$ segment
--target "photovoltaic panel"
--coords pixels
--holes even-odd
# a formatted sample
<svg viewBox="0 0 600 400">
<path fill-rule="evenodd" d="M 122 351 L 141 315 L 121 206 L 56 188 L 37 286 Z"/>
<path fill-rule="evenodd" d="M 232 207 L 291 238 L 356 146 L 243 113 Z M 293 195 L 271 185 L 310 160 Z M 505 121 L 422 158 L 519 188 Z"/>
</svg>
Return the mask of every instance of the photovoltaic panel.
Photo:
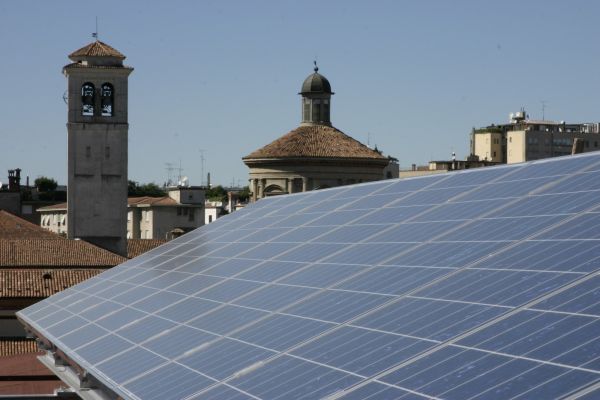
<svg viewBox="0 0 600 400">
<path fill-rule="evenodd" d="M 590 154 L 402 180 L 384 181 L 263 199 L 17 313 L 28 329 L 50 347 L 49 354 L 64 354 L 70 363 L 94 378 L 98 389 L 128 399 L 435 399 L 600 399 L 600 154 Z"/>
</svg>

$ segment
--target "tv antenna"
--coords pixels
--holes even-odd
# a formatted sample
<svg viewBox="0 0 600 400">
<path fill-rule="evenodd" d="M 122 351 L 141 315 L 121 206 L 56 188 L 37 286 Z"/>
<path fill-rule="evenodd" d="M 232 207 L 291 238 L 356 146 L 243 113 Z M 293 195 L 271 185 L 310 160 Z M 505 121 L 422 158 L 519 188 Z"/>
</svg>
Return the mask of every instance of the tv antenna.
<svg viewBox="0 0 600 400">
<path fill-rule="evenodd" d="M 201 163 L 201 186 L 204 186 L 204 175 L 205 163 L 205 159 L 204 154 L 206 150 L 201 148 L 200 150 L 199 148 Z"/>
<path fill-rule="evenodd" d="M 165 164 L 165 168 L 167 172 L 167 179 L 166 186 L 172 186 L 172 174 L 175 169 L 173 166 L 173 163 L 167 162 Z"/>
<path fill-rule="evenodd" d="M 98 40 L 98 18 L 96 15 L 95 22 L 95 32 L 92 33 L 92 37 L 96 39 L 97 42 Z"/>
<path fill-rule="evenodd" d="M 541 102 L 542 112 L 542 120 L 545 120 L 545 111 L 547 103 L 547 101 L 543 100 L 539 101 Z"/>
</svg>

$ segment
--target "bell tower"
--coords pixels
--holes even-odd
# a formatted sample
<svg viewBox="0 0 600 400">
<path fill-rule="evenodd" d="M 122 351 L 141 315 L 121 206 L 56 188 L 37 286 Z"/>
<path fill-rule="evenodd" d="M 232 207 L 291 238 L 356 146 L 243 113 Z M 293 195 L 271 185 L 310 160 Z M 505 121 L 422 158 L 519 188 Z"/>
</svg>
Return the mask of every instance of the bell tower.
<svg viewBox="0 0 600 400">
<path fill-rule="evenodd" d="M 126 235 L 127 216 L 128 116 L 128 77 L 134 68 L 123 65 L 124 55 L 110 46 L 97 40 L 69 55 L 72 62 L 64 67 L 63 71 L 68 81 L 68 204 L 67 208 L 68 238 L 72 239 L 79 238 L 126 257 L 127 250 Z"/>
</svg>

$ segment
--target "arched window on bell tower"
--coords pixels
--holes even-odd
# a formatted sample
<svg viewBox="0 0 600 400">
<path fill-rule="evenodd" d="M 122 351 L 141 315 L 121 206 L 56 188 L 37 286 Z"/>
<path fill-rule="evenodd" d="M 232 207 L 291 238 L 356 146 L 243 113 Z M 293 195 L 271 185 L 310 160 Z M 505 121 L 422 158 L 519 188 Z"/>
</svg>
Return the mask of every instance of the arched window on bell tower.
<svg viewBox="0 0 600 400">
<path fill-rule="evenodd" d="M 114 115 L 114 90 L 113 86 L 109 83 L 103 83 L 101 89 L 101 115 L 104 116 L 109 116 L 109 117 Z"/>
<path fill-rule="evenodd" d="M 82 85 L 81 93 L 82 107 L 81 111 L 83 116 L 94 116 L 95 91 L 95 87 L 91 82 L 87 82 Z"/>
</svg>

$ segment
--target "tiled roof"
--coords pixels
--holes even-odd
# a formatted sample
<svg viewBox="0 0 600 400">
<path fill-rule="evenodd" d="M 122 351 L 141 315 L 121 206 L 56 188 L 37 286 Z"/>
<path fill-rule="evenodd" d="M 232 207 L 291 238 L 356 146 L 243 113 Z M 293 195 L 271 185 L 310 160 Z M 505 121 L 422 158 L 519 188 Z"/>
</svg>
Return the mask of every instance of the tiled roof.
<svg viewBox="0 0 600 400">
<path fill-rule="evenodd" d="M 0 337 L 0 357 L 4 357 L 21 354 L 33 353 L 40 352 L 34 339 L 21 338 L 13 337 Z"/>
<path fill-rule="evenodd" d="M 7 239 L 13 240 L 20 239 L 44 239 L 65 240 L 60 236 L 48 231 L 45 229 L 7 212 L 3 210 L 0 210 L 0 240 Z"/>
<path fill-rule="evenodd" d="M 334 127 L 323 125 L 308 125 L 298 127 L 285 135 L 265 146 L 255 151 L 243 158 L 245 160 L 249 159 L 270 158 L 290 158 L 307 157 L 330 158 L 350 158 L 373 159 L 385 159 L 385 157 L 363 144 L 340 131 Z"/>
<path fill-rule="evenodd" d="M 75 51 L 69 55 L 70 58 L 77 57 L 114 57 L 122 59 L 126 58 L 124 55 L 112 47 L 103 42 L 97 40 Z"/>
<path fill-rule="evenodd" d="M 174 205 L 178 205 L 177 201 L 170 197 L 169 196 L 159 197 L 141 196 L 143 197 L 128 197 L 128 205 L 148 205 L 157 206 Z"/>
<path fill-rule="evenodd" d="M 67 204 L 65 201 L 64 203 L 60 203 L 52 205 L 41 207 L 36 210 L 39 211 L 51 211 L 55 210 L 60 211 L 66 211 L 67 209 Z"/>
<path fill-rule="evenodd" d="M 80 283 L 104 271 L 106 269 L 54 269 L 50 270 L 46 269 L 0 269 L 0 298 L 45 298 L 76 284 Z"/>
<path fill-rule="evenodd" d="M 158 239 L 127 239 L 127 257 L 131 259 L 138 256 L 159 246 L 167 242 L 166 240 Z"/>
<path fill-rule="evenodd" d="M 111 267 L 126 261 L 125 258 L 81 240 L 70 240 L 22 239 L 20 240 L 0 240 L 0 267 L 49 267 Z"/>
</svg>

